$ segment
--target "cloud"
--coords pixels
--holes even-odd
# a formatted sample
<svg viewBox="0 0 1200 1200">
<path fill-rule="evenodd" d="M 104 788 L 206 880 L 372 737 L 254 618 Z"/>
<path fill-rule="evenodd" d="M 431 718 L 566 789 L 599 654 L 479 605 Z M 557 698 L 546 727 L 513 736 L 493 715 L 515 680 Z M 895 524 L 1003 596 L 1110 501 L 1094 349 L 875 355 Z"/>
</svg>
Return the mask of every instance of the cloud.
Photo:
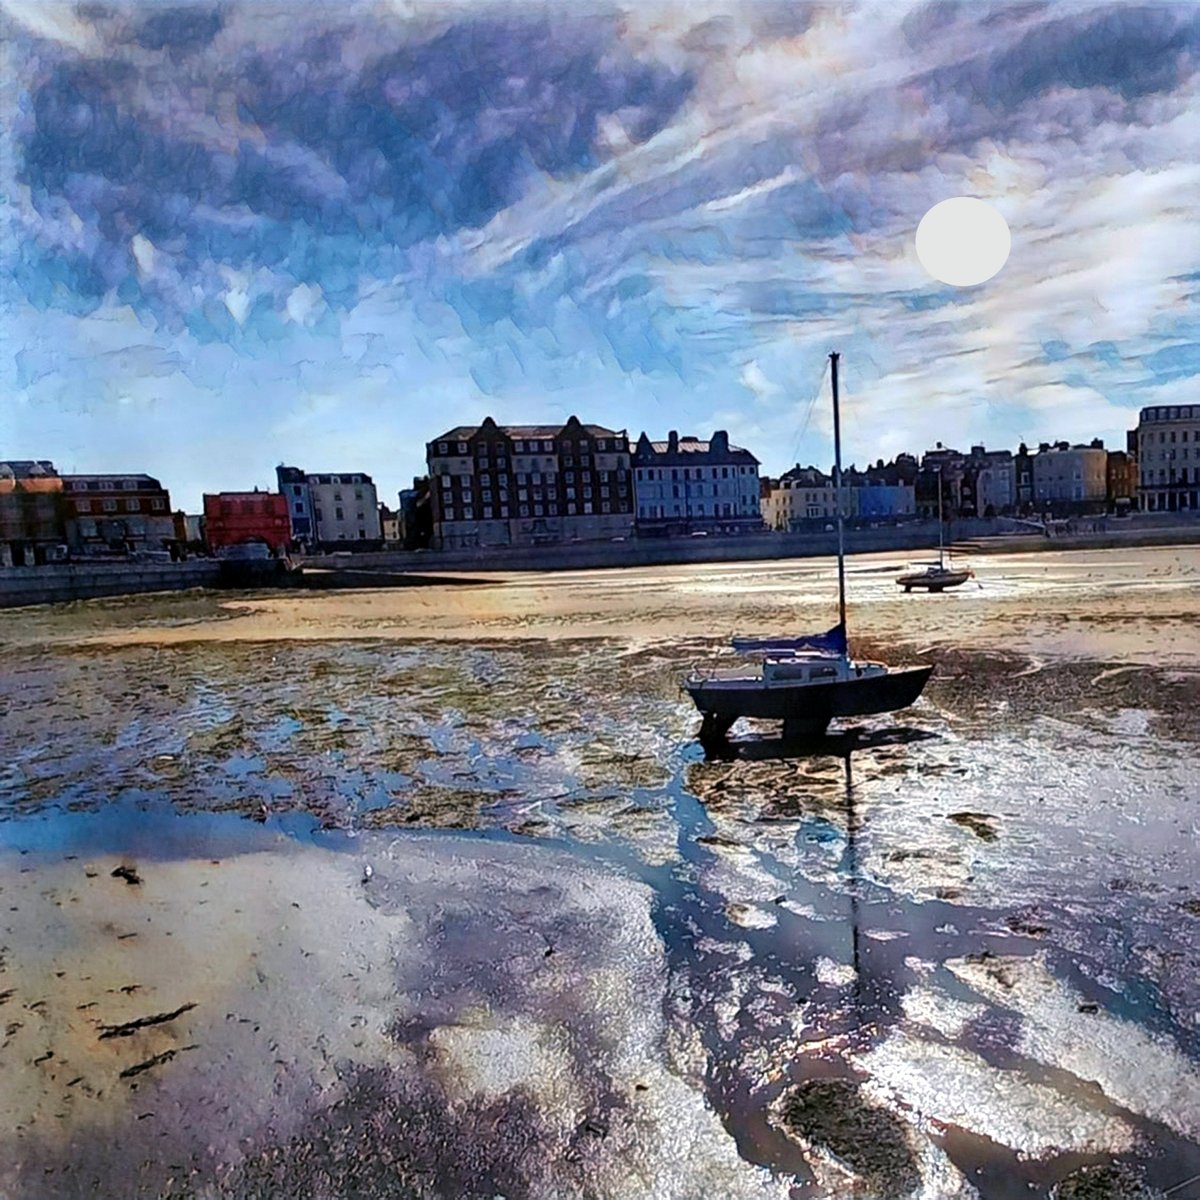
<svg viewBox="0 0 1200 1200">
<path fill-rule="evenodd" d="M 1200 124 L 1200 10 L 1193 5 L 932 3 L 623 5 L 548 11 L 489 4 L 175 6 L 123 2 L 70 10 L 6 1 L 11 25 L 3 159 L 11 172 L 6 259 L 28 335 L 19 379 L 22 395 L 52 386 L 38 324 L 55 314 L 72 384 L 129 372 L 87 349 L 119 326 L 157 343 L 193 387 L 240 415 L 269 396 L 354 392 L 383 407 L 387 388 L 421 410 L 413 379 L 464 414 L 593 403 L 604 420 L 670 427 L 730 414 L 730 431 L 767 457 L 793 447 L 826 458 L 827 414 L 807 404 L 830 348 L 843 350 L 851 454 L 921 448 L 910 441 L 1115 436 L 1139 406 L 1193 378 L 1199 247 L 1192 230 Z M 1014 233 L 1010 263 L 984 287 L 957 292 L 928 280 L 911 250 L 916 223 L 933 203 L 959 193 L 994 202 Z"/>
</svg>

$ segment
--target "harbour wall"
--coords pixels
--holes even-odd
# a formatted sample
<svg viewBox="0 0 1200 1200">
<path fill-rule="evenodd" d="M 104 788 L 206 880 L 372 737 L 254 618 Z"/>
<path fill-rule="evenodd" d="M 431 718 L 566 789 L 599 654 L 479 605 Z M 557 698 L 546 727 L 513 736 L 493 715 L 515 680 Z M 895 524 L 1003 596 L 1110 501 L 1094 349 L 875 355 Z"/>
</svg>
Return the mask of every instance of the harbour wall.
<svg viewBox="0 0 1200 1200">
<path fill-rule="evenodd" d="M 149 564 L 129 562 L 73 563 L 0 568 L 0 609 L 144 593 L 177 591 L 199 588 L 270 587 L 286 580 L 280 562 L 227 562 L 208 559 L 196 559 L 182 562 Z"/>
</svg>

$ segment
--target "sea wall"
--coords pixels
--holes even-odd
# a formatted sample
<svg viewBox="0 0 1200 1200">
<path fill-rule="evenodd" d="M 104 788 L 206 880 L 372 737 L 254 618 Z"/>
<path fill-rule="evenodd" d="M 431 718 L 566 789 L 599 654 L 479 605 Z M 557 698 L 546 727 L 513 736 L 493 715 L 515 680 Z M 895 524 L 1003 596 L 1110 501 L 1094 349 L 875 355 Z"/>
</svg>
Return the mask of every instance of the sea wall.
<svg viewBox="0 0 1200 1200">
<path fill-rule="evenodd" d="M 415 572 L 561 571 L 711 562 L 760 561 L 835 555 L 837 547 L 836 532 L 795 534 L 776 533 L 720 538 L 631 539 L 625 542 L 418 552 L 380 552 L 310 558 L 305 565 L 340 574 Z M 1171 525 L 1135 520 L 1109 523 L 1106 533 L 1045 534 L 1033 533 L 1014 535 L 1014 523 L 1001 520 L 956 520 L 948 526 L 947 544 L 968 544 L 979 553 L 1200 542 L 1200 519 Z M 899 527 L 846 531 L 847 553 L 897 552 L 902 553 L 937 551 L 937 522 L 916 522 Z"/>
<path fill-rule="evenodd" d="M 112 596 L 214 587 L 260 587 L 283 581 L 282 564 L 275 562 L 223 562 L 210 559 L 197 559 L 174 563 L 146 563 L 122 562 L 49 564 L 40 566 L 0 567 L 0 609 Z"/>
</svg>

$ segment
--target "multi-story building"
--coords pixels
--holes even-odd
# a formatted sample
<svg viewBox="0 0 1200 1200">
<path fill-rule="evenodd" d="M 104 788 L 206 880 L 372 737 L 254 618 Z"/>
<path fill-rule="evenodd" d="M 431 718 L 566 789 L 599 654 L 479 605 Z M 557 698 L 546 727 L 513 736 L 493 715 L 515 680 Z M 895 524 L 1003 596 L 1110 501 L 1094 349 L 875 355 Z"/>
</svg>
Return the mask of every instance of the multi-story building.
<svg viewBox="0 0 1200 1200">
<path fill-rule="evenodd" d="M 0 461 L 0 565 L 32 565 L 45 562 L 53 547 L 64 544 L 65 536 L 63 483 L 50 460 Z"/>
<path fill-rule="evenodd" d="M 385 504 L 380 504 L 379 511 L 381 537 L 384 545 L 394 547 L 401 542 L 400 524 L 400 515 L 398 511 L 391 510 Z"/>
<path fill-rule="evenodd" d="M 1138 481 L 1137 457 L 1127 451 L 1108 451 L 1106 467 L 1106 510 L 1111 513 L 1126 513 L 1137 507 Z"/>
<path fill-rule="evenodd" d="M 944 518 L 975 513 L 975 478 L 965 470 L 966 456 L 956 449 L 946 447 L 939 441 L 934 449 L 922 454 L 920 469 L 914 482 L 916 510 L 924 518 L 938 519 L 939 511 L 939 487 L 941 492 L 941 511 Z"/>
<path fill-rule="evenodd" d="M 254 543 L 263 543 L 275 554 L 284 553 L 293 539 L 286 495 L 256 490 L 249 492 L 226 492 L 203 495 L 204 535 L 209 550 L 215 553 L 231 546 Z"/>
<path fill-rule="evenodd" d="M 1200 403 L 1192 405 L 1162 405 L 1142 408 L 1136 433 L 1140 505 L 1143 511 L 1154 512 L 1195 511 L 1200 508 Z"/>
<path fill-rule="evenodd" d="M 490 416 L 478 426 L 462 426 L 448 431 L 427 444 L 434 537 L 438 547 L 529 545 L 575 540 L 594 540 L 628 536 L 633 530 L 633 486 L 628 433 L 581 423 L 572 415 L 563 426 L 498 426 Z"/>
<path fill-rule="evenodd" d="M 400 506 L 398 514 L 400 539 L 405 550 L 426 549 L 432 544 L 434 530 L 430 483 L 429 476 L 414 477 L 412 488 L 401 490 L 399 497 Z"/>
<path fill-rule="evenodd" d="M 287 498 L 292 541 L 304 546 L 314 545 L 317 541 L 311 489 L 306 474 L 298 468 L 280 464 L 276 469 L 278 492 Z"/>
<path fill-rule="evenodd" d="M 962 515 L 988 518 L 1012 513 L 1016 505 L 1016 476 L 1013 455 L 1009 450 L 989 451 L 982 445 L 975 445 L 963 464 L 964 474 L 969 480 L 973 490 L 974 512 L 963 511 Z"/>
<path fill-rule="evenodd" d="M 798 465 L 782 475 L 761 503 L 762 516 L 769 528 L 783 533 L 818 528 L 836 520 L 838 513 L 837 497 L 831 478 L 814 467 L 802 467 Z M 852 506 L 854 489 L 844 486 L 844 517 L 853 517 Z"/>
<path fill-rule="evenodd" d="M 1015 507 L 1017 514 L 1024 516 L 1032 514 L 1035 510 L 1033 479 L 1033 462 L 1034 454 L 1030 452 L 1026 444 L 1022 441 L 1013 459 L 1015 487 Z"/>
<path fill-rule="evenodd" d="M 750 451 L 730 445 L 727 433 L 718 429 L 707 442 L 671 431 L 666 442 L 652 442 L 643 431 L 633 455 L 637 525 L 639 535 L 667 535 L 701 532 L 729 534 L 759 531 L 763 526 L 760 499 L 759 462 Z"/>
<path fill-rule="evenodd" d="M 169 549 L 176 541 L 175 524 L 168 491 L 157 479 L 145 474 L 91 474 L 64 476 L 62 480 L 66 536 L 73 553 L 96 553 L 111 549 Z"/>
<path fill-rule="evenodd" d="M 1064 441 L 1053 444 L 1041 443 L 1036 455 L 1032 456 L 1033 495 L 1034 505 L 1039 511 L 1055 516 L 1097 514 L 1105 511 L 1107 491 L 1107 454 L 1100 439 L 1095 439 L 1088 445 L 1071 445 Z"/>
<path fill-rule="evenodd" d="M 383 539 L 376 488 L 370 475 L 360 472 L 333 474 L 304 472 L 298 468 L 280 465 L 276 470 L 280 494 L 287 496 L 293 539 L 303 544 L 328 550 L 348 547 L 348 543 L 360 548 L 378 548 Z"/>
<path fill-rule="evenodd" d="M 852 468 L 844 473 L 844 482 L 849 491 L 847 512 L 860 522 L 895 521 L 913 517 L 915 513 L 915 490 L 912 483 L 888 482 L 887 476 L 892 474 L 885 468 L 868 468 L 865 472 Z"/>
</svg>

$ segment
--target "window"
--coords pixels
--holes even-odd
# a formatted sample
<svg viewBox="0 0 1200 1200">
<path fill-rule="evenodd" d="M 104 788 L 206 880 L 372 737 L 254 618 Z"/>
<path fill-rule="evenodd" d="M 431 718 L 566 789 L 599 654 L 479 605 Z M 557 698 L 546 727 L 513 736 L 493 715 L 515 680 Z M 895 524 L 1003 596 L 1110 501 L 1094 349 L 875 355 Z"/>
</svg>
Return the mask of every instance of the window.
<svg viewBox="0 0 1200 1200">
<path fill-rule="evenodd" d="M 320 522 L 323 520 L 322 512 L 318 507 L 314 513 L 316 522 Z"/>
<path fill-rule="evenodd" d="M 469 507 L 464 507 L 463 512 L 463 520 L 474 520 L 474 515 L 473 508 Z"/>
<path fill-rule="evenodd" d="M 117 512 L 117 500 L 113 498 L 105 498 L 102 503 L 103 509 L 106 512 Z"/>
<path fill-rule="evenodd" d="M 364 513 L 361 509 L 356 512 L 356 519 L 360 521 L 365 520 Z"/>
<path fill-rule="evenodd" d="M 575 499 L 576 493 L 576 489 L 572 487 L 566 487 L 566 496 L 569 501 Z"/>
<path fill-rule="evenodd" d="M 355 498 L 360 501 L 363 500 L 363 492 L 361 488 L 357 488 L 355 491 Z"/>
<path fill-rule="evenodd" d="M 443 441 L 438 444 L 438 450 L 440 455 L 447 455 L 449 451 L 448 443 Z"/>
<path fill-rule="evenodd" d="M 294 505 L 294 510 L 296 514 L 303 514 L 303 504 L 300 502 L 296 502 Z"/>
<path fill-rule="evenodd" d="M 360 539 L 366 539 L 366 533 L 365 529 L 361 528 L 358 531 L 358 535 Z"/>
<path fill-rule="evenodd" d="M 528 517 L 529 513 L 528 505 L 523 504 L 519 506 L 519 515 L 522 517 Z"/>
<path fill-rule="evenodd" d="M 295 496 L 302 496 L 302 489 L 300 485 L 293 485 L 292 491 Z"/>
<path fill-rule="evenodd" d="M 501 518 L 508 518 L 510 514 L 509 513 L 509 507 L 506 505 L 501 505 L 500 510 L 500 514 Z"/>
<path fill-rule="evenodd" d="M 544 516 L 544 507 L 540 504 L 535 504 L 534 507 L 534 512 L 535 516 Z"/>
<path fill-rule="evenodd" d="M 593 507 L 591 503 L 584 503 L 583 507 L 585 515 L 591 515 L 593 511 Z"/>
<path fill-rule="evenodd" d="M 457 451 L 459 455 L 465 455 L 468 451 L 467 442 L 457 442 Z"/>
<path fill-rule="evenodd" d="M 340 491 L 334 493 L 334 501 L 342 501 L 342 495 Z"/>
<path fill-rule="evenodd" d="M 85 499 L 81 499 L 76 502 L 76 509 L 77 513 L 91 513 L 91 504 L 90 500 Z"/>
<path fill-rule="evenodd" d="M 490 506 L 485 506 L 483 511 L 483 515 L 485 519 L 493 519 L 493 508 Z"/>
<path fill-rule="evenodd" d="M 335 518 L 337 521 L 341 521 L 344 519 L 343 512 L 342 508 L 339 507 L 335 509 Z"/>
</svg>

